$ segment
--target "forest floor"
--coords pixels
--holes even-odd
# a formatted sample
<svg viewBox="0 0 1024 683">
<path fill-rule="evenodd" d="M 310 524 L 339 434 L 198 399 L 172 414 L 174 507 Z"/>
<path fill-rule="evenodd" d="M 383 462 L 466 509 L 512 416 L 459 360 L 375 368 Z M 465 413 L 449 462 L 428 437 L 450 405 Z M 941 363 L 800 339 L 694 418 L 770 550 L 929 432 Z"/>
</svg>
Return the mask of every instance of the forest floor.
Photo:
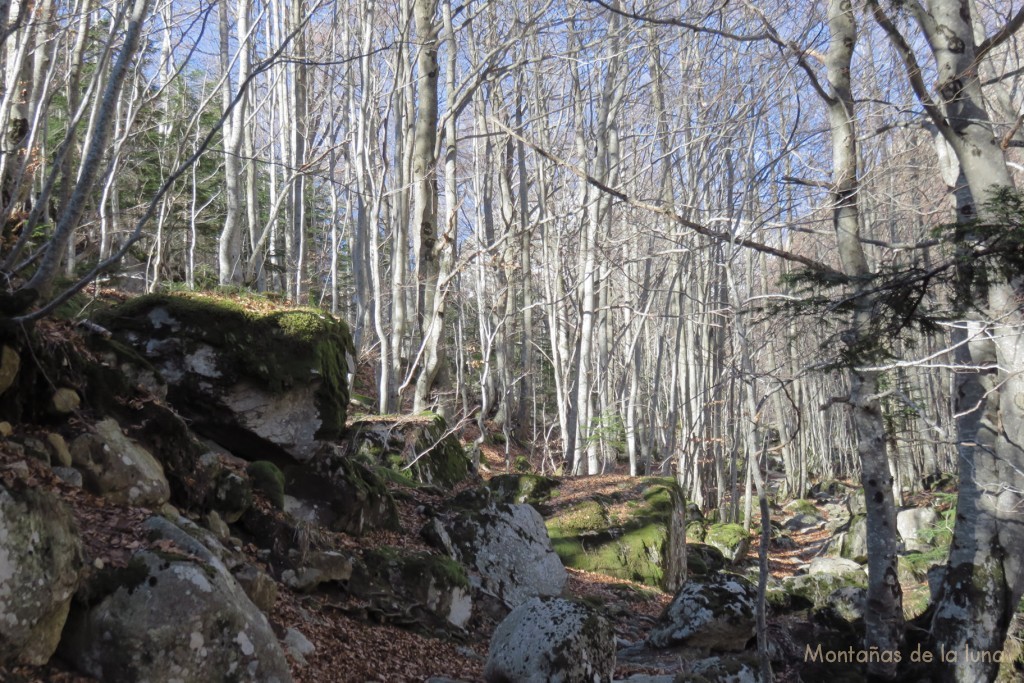
<svg viewBox="0 0 1024 683">
<path fill-rule="evenodd" d="M 278 600 L 268 618 L 279 637 L 289 628 L 296 628 L 317 646 L 304 665 L 292 661 L 295 680 L 300 683 L 401 682 L 422 681 L 431 676 L 443 676 L 470 681 L 480 681 L 491 635 L 497 624 L 494 618 L 481 614 L 474 617 L 465 633 L 438 639 L 400 626 L 339 589 L 334 594 L 300 595 L 280 585 Z M 0 440 L 0 478 L 7 487 L 37 486 L 56 491 L 70 508 L 82 533 L 86 567 L 123 566 L 136 550 L 153 544 L 141 533 L 141 524 L 152 511 L 113 503 L 63 483 L 42 463 L 5 450 Z M 568 595 L 599 606 L 611 618 L 620 644 L 642 642 L 672 596 L 641 584 L 569 568 Z M 375 532 L 359 538 L 338 534 L 330 542 L 354 552 L 387 546 L 427 550 L 419 535 L 423 507 L 439 507 L 446 495 L 409 487 L 397 501 L 403 532 Z M 769 555 L 770 571 L 777 577 L 792 575 L 819 553 L 831 533 L 821 528 L 791 534 L 796 546 L 784 551 L 773 548 Z M 535 469 L 545 471 L 543 452 L 533 452 L 513 443 L 480 445 L 480 473 L 486 479 L 508 471 L 510 464 L 527 458 Z M 95 680 L 78 675 L 57 656 L 47 666 L 0 669 L 0 680 L 15 683 L 91 683 Z M 592 477 L 567 478 L 560 487 L 564 499 L 588 496 L 628 479 L 628 473 L 619 472 Z M 659 658 L 619 662 L 615 677 L 625 678 L 634 673 L 671 673 L 679 669 L 676 654 Z M 459 437 L 467 447 L 480 437 L 475 423 L 464 424 Z M 362 363 L 355 387 L 372 394 L 372 376 Z M 246 542 L 240 549 L 250 563 L 262 565 L 256 545 Z M 753 539 L 747 562 L 757 562 L 757 542 Z M 358 398 L 372 401 L 373 395 Z"/>
<path fill-rule="evenodd" d="M 481 681 L 489 640 L 497 622 L 484 615 L 476 616 L 459 640 L 434 638 L 394 624 L 368 610 L 367 605 L 339 591 L 332 595 L 303 596 L 282 587 L 270 621 L 280 636 L 288 627 L 297 628 L 317 646 L 304 667 L 294 663 L 295 680 L 300 683 L 391 682 L 422 681 L 431 676 L 442 675 L 468 681 Z M 147 510 L 112 503 L 59 481 L 43 463 L 16 457 L 0 448 L 0 477 L 7 486 L 40 486 L 57 491 L 71 509 L 83 534 L 86 566 L 125 564 L 132 553 L 150 543 L 140 534 L 141 522 L 152 513 Z M 619 642 L 637 643 L 643 640 L 672 596 L 648 586 L 569 568 L 568 595 L 599 606 L 611 617 Z M 375 532 L 359 538 L 339 535 L 335 542 L 353 551 L 384 546 L 427 549 L 417 533 L 421 522 L 418 507 L 440 505 L 438 495 L 408 488 L 399 503 L 403 532 Z M 787 550 L 772 549 L 768 556 L 771 573 L 780 578 L 795 573 L 818 553 L 832 533 L 820 528 L 791 534 L 796 546 Z M 0 670 L 0 680 L 18 682 L 92 683 L 93 679 L 77 675 L 57 657 L 47 666 Z M 561 488 L 565 499 L 590 496 L 628 480 L 628 473 L 565 479 Z M 616 674 L 618 679 L 637 673 L 660 674 L 678 670 L 677 655 L 619 662 Z M 481 471 L 484 479 L 506 471 L 505 446 L 485 445 L 481 449 Z M 259 564 L 256 545 L 246 544 L 241 549 L 250 562 Z M 758 543 L 753 538 L 747 562 L 756 562 Z M 511 447 L 511 459 L 528 454 L 518 446 Z M 477 436 L 466 432 L 462 438 Z"/>
</svg>

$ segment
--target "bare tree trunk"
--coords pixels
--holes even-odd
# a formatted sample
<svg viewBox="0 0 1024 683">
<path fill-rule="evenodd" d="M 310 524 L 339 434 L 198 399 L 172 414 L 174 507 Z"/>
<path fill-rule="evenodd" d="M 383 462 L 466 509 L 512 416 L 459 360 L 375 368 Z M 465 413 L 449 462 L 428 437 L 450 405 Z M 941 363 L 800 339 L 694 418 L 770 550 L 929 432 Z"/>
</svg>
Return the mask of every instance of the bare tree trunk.
<svg viewBox="0 0 1024 683">
<path fill-rule="evenodd" d="M 1024 292 L 1024 274 L 988 273 L 987 291 L 970 291 L 982 320 L 969 345 L 973 366 L 986 369 L 980 374 L 963 374 L 957 383 L 958 441 L 961 482 L 956 526 L 949 560 L 931 626 L 931 637 L 948 651 L 1000 652 L 1011 619 L 1024 592 L 1024 566 L 1018 550 L 1024 546 L 1024 521 L 1019 513 L 1024 504 L 1024 400 L 1024 375 L 1019 371 L 1024 363 L 1024 313 L 1020 305 Z M 958 204 L 958 220 L 990 217 L 986 208 L 973 203 L 987 201 L 996 190 L 1014 185 L 985 108 L 977 66 L 986 51 L 1012 31 L 1010 26 L 978 45 L 968 0 L 931 0 L 927 11 L 916 3 L 909 8 L 927 38 L 937 67 L 939 102 L 933 102 L 923 82 L 914 52 L 876 0 L 870 0 L 869 6 L 901 56 L 915 94 L 957 157 L 973 201 Z M 963 682 L 994 679 L 999 665 L 990 658 L 961 656 L 953 666 L 940 666 L 935 673 L 940 680 Z M 974 236 L 966 228 L 958 233 L 968 246 Z M 971 281 L 969 264 L 962 263 L 961 274 Z M 958 362 L 967 361 L 961 345 L 956 353 Z"/>
<path fill-rule="evenodd" d="M 438 213 L 437 162 L 436 152 L 438 117 L 438 34 L 440 29 L 435 19 L 438 4 L 437 0 L 414 0 L 413 11 L 419 53 L 417 57 L 417 108 L 416 113 L 412 179 L 415 197 L 413 227 L 416 238 L 418 285 L 418 310 L 422 343 L 422 361 L 417 377 L 414 398 L 414 411 L 427 410 L 434 381 L 443 359 L 443 348 L 440 343 L 443 319 L 443 305 L 435 312 L 435 300 L 438 296 L 441 251 L 444 247 L 443 239 L 439 239 L 437 220 Z M 454 140 L 450 138 L 447 142 L 454 154 Z"/>
<path fill-rule="evenodd" d="M 887 452 L 887 439 L 879 398 L 878 373 L 858 367 L 865 360 L 853 354 L 854 365 L 849 369 L 850 389 L 849 399 L 862 471 L 862 481 L 867 510 L 867 535 L 869 539 L 867 607 L 865 611 L 865 645 L 885 653 L 899 650 L 903 641 L 902 591 L 897 576 L 898 535 L 896 529 L 896 512 Z M 851 88 L 850 71 L 856 36 L 854 9 L 846 0 L 829 0 L 830 41 L 826 61 L 831 94 L 827 101 L 833 148 L 833 219 L 840 259 L 844 272 L 854 280 L 855 291 L 853 320 L 848 332 L 848 343 L 852 350 L 864 342 L 872 321 L 874 304 L 871 295 L 861 291 L 863 286 L 857 281 L 870 273 L 860 238 L 858 199 L 859 184 L 853 97 Z M 895 662 L 869 662 L 869 672 L 883 678 L 892 678 L 896 672 Z"/>
<path fill-rule="evenodd" d="M 243 270 L 241 263 L 242 251 L 242 165 L 239 157 L 244 123 L 244 97 L 224 122 L 222 133 L 224 141 L 225 216 L 219 242 L 219 281 L 222 285 L 242 282 Z M 230 47 L 230 28 L 229 5 L 225 2 L 218 7 L 218 22 L 220 42 L 219 56 L 222 82 L 221 89 L 223 111 L 227 112 L 232 104 L 235 94 L 231 72 L 233 62 Z M 239 80 L 240 85 L 245 75 L 248 51 L 244 45 L 248 31 L 247 3 L 239 2 L 239 15 L 236 20 L 239 40 Z"/>
</svg>

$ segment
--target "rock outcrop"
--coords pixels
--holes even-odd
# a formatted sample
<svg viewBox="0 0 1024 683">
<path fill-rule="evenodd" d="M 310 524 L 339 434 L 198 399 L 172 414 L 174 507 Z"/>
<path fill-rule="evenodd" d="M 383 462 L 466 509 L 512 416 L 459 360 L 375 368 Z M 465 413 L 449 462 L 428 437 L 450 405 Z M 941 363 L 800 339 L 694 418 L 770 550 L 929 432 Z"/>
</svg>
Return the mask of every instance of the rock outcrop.
<svg viewBox="0 0 1024 683">
<path fill-rule="evenodd" d="M 560 594 L 567 580 L 565 568 L 553 550 L 542 518 L 534 508 L 528 505 L 495 504 L 490 499 L 489 491 L 485 488 L 468 491 L 454 500 L 452 512 L 436 517 L 424 527 L 424 537 L 471 570 L 470 580 L 483 592 L 499 599 L 509 608 L 514 608 L 537 596 L 554 596 Z"/>
<path fill-rule="evenodd" d="M 755 632 L 756 589 L 744 577 L 728 574 L 715 574 L 700 580 L 692 579 L 687 581 L 676 594 L 649 635 L 648 642 L 651 646 L 662 648 L 677 646 L 695 647 L 723 651 L 740 651 L 746 648 L 747 643 Z"/>
<path fill-rule="evenodd" d="M 19 490 L 8 489 L 0 482 L 0 665 L 6 662 L 21 662 L 29 664 L 43 664 L 51 657 L 57 647 L 79 579 L 82 561 L 80 541 L 70 514 L 61 502 L 52 494 L 36 489 Z"/>
<path fill-rule="evenodd" d="M 61 645 L 61 653 L 80 670 L 107 683 L 200 683 L 229 680 L 268 683 L 285 683 L 292 680 L 288 664 L 264 614 L 251 602 L 215 552 L 163 518 L 151 518 L 146 524 L 153 538 L 161 540 L 161 550 L 142 549 L 134 554 L 126 568 L 104 570 L 94 577 L 69 619 Z"/>
<path fill-rule="evenodd" d="M 615 665 L 615 639 L 611 625 L 592 609 L 578 603 L 558 598 L 533 598 L 513 610 L 497 628 L 492 638 L 483 678 L 490 683 L 602 683 L 611 681 Z"/>
<path fill-rule="evenodd" d="M 276 456 L 289 456 L 301 461 L 310 458 L 317 449 L 317 440 L 338 438 L 344 429 L 349 393 L 347 378 L 353 346 L 346 324 L 312 309 L 274 310 L 263 313 L 225 301 L 199 296 L 150 295 L 136 298 L 101 315 L 101 321 L 120 339 L 146 358 L 169 384 L 168 399 L 203 434 L 248 460 L 272 459 Z"/>
</svg>

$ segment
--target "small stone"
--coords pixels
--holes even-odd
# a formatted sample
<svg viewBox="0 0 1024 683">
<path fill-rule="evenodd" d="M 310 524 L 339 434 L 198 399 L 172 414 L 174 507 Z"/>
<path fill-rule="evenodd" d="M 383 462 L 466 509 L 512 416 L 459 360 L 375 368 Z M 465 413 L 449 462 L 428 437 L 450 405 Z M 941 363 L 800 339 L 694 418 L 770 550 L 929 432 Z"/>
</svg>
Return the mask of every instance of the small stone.
<svg viewBox="0 0 1024 683">
<path fill-rule="evenodd" d="M 80 471 L 72 467 L 66 467 L 58 466 L 52 468 L 53 473 L 65 483 L 76 488 L 83 488 L 83 477 Z"/>
<path fill-rule="evenodd" d="M 218 540 L 224 541 L 231 536 L 230 528 L 216 511 L 210 511 L 204 518 L 204 526 L 217 536 Z"/>
<path fill-rule="evenodd" d="M 13 429 L 10 423 L 6 421 L 2 421 L 0 424 L 0 436 L 4 437 L 8 437 L 13 433 Z"/>
<path fill-rule="evenodd" d="M 293 628 L 288 628 L 283 639 L 284 648 L 293 658 L 300 667 L 305 667 L 308 663 L 305 657 L 314 653 L 316 649 L 314 645 L 300 632 Z"/>
<path fill-rule="evenodd" d="M 24 437 L 22 441 L 25 448 L 25 454 L 39 461 L 48 466 L 50 465 L 50 454 L 45 444 L 39 439 L 32 437 Z"/>
<path fill-rule="evenodd" d="M 104 561 L 100 558 L 96 558 L 93 563 L 94 568 L 98 570 L 102 570 L 103 569 L 105 565 Z"/>
<path fill-rule="evenodd" d="M 246 563 L 233 571 L 234 578 L 255 606 L 265 613 L 270 613 L 276 601 L 278 593 L 278 585 L 266 572 L 254 565 Z"/>
<path fill-rule="evenodd" d="M 62 435 L 55 433 L 51 433 L 46 436 L 52 452 L 57 458 L 61 466 L 67 468 L 72 467 L 72 457 L 70 451 L 66 442 Z"/>
<path fill-rule="evenodd" d="M 20 368 L 20 356 L 15 350 L 7 346 L 3 346 L 0 352 L 0 394 L 4 393 L 13 384 L 18 372 Z"/>
<path fill-rule="evenodd" d="M 163 516 L 172 519 L 177 518 L 181 516 L 180 510 L 169 502 L 165 502 L 159 507 L 158 512 Z"/>
<path fill-rule="evenodd" d="M 52 406 L 55 411 L 60 414 L 67 414 L 75 411 L 79 409 L 81 402 L 79 395 L 75 390 L 68 388 L 60 388 L 54 394 L 51 400 Z"/>
</svg>

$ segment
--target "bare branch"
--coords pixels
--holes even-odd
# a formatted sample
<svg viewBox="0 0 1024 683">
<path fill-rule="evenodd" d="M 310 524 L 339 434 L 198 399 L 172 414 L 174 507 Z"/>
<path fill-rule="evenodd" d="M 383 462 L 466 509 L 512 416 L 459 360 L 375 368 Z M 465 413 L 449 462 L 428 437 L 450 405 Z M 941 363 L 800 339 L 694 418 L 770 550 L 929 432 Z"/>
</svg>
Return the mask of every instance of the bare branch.
<svg viewBox="0 0 1024 683">
<path fill-rule="evenodd" d="M 668 209 L 635 199 L 624 192 L 611 187 L 570 163 L 559 158 L 530 140 L 525 138 L 493 117 L 492 122 L 512 137 L 524 143 L 545 159 L 566 169 L 590 185 L 632 207 L 666 217 L 678 224 L 688 228 L 699 234 L 721 242 L 737 245 L 803 265 L 817 272 L 837 276 L 843 276 L 840 272 L 819 261 L 759 242 L 712 229 L 707 226 L 685 218 Z"/>
</svg>

